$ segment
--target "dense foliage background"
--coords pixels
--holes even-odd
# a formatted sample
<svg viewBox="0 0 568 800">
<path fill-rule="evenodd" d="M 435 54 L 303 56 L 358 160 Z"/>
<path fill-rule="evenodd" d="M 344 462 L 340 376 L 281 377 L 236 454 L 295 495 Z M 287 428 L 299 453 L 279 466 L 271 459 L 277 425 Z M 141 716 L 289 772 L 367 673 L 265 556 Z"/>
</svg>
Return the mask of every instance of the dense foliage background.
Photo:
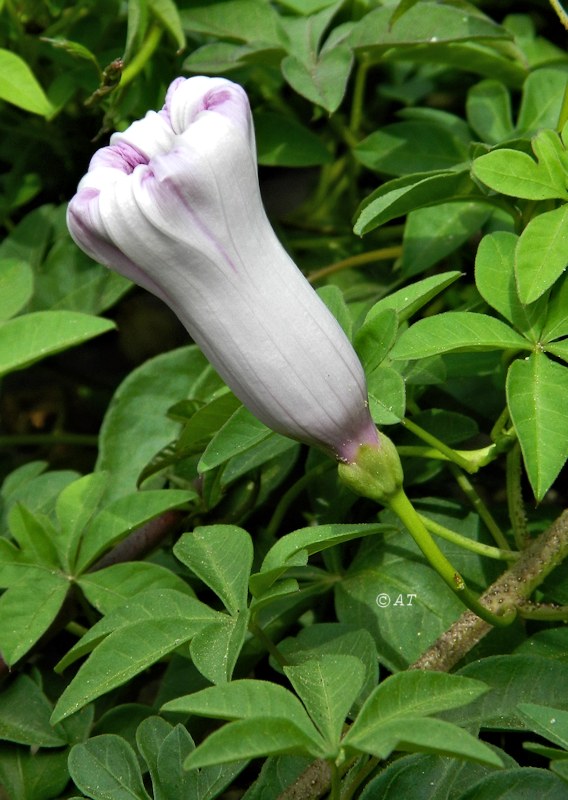
<svg viewBox="0 0 568 800">
<path fill-rule="evenodd" d="M 79 0 L 5 0 L 0 3 L 0 223 L 1 525 L 0 534 L 0 796 L 8 800 L 238 798 L 446 799 L 568 798 L 568 570 L 568 519 L 563 469 L 568 453 L 568 153 L 568 61 L 563 10 L 544 3 L 341 0 Z M 393 439 L 403 460 L 406 490 L 442 549 L 492 610 L 518 609 L 512 625 L 493 629 L 462 608 L 394 516 L 347 490 L 329 458 L 265 429 L 229 394 L 170 312 L 158 301 L 83 255 L 66 233 L 65 208 L 95 149 L 150 109 L 158 109 L 174 76 L 222 74 L 244 85 L 252 101 L 264 202 L 280 238 L 352 338 L 367 373 L 373 419 Z"/>
</svg>

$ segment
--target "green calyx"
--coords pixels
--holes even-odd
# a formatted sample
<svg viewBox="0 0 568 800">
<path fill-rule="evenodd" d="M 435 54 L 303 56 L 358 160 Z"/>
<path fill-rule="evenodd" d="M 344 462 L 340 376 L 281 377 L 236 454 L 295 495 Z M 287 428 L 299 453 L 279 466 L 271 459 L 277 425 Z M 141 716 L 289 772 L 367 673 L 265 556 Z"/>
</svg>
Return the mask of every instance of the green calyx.
<svg viewBox="0 0 568 800">
<path fill-rule="evenodd" d="M 403 471 L 399 456 L 395 446 L 390 439 L 381 433 L 378 445 L 362 444 L 357 452 L 355 461 L 348 463 L 340 463 L 338 467 L 338 473 L 341 480 L 358 495 L 374 500 L 384 505 L 388 505 L 391 498 L 399 493 L 403 484 Z"/>
</svg>

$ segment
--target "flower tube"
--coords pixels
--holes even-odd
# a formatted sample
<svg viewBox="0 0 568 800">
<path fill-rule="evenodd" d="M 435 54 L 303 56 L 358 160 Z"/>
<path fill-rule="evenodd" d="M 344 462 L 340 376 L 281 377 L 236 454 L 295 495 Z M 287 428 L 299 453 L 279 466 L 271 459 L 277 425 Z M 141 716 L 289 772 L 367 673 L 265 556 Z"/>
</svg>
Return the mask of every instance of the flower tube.
<svg viewBox="0 0 568 800">
<path fill-rule="evenodd" d="M 258 184 L 254 131 L 247 96 L 240 86 L 222 78 L 193 77 L 172 82 L 162 111 L 150 112 L 123 132 L 112 134 L 110 145 L 97 151 L 68 208 L 68 227 L 75 242 L 90 256 L 152 292 L 169 305 L 231 390 L 258 419 L 279 433 L 322 448 L 342 462 L 352 462 L 361 444 L 376 446 L 379 438 L 369 413 L 365 377 L 359 361 L 343 330 L 280 244 L 264 212 Z"/>
</svg>

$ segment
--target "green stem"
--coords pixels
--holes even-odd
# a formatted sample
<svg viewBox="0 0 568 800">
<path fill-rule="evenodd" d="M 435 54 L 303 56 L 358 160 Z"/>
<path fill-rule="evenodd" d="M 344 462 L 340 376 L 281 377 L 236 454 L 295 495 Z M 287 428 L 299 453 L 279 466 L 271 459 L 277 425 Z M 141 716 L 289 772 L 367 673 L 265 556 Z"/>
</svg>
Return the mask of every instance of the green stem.
<svg viewBox="0 0 568 800">
<path fill-rule="evenodd" d="M 442 454 L 451 462 L 459 466 L 466 471 L 471 473 L 476 471 L 477 467 L 465 458 L 459 453 L 425 430 L 407 418 L 404 418 L 401 423 L 409 430 L 428 444 L 437 450 Z"/>
<path fill-rule="evenodd" d="M 288 662 L 284 655 L 279 650 L 270 638 L 258 624 L 251 621 L 248 626 L 251 633 L 259 639 L 269 653 L 277 662 L 282 667 L 287 666 Z"/>
<path fill-rule="evenodd" d="M 472 540 L 445 527 L 423 515 L 419 515 L 425 526 L 429 532 L 443 539 L 459 546 L 465 549 L 496 560 L 513 561 L 517 560 L 521 555 L 514 551 L 501 549 Z"/>
<path fill-rule="evenodd" d="M 459 486 L 466 496 L 483 521 L 495 540 L 500 549 L 511 550 L 509 543 L 495 520 L 477 492 L 468 477 L 458 470 L 451 464 L 449 466 Z"/>
<path fill-rule="evenodd" d="M 341 788 L 341 782 L 340 777 L 339 770 L 335 762 L 331 761 L 330 763 L 331 771 L 331 790 L 329 796 L 330 800 L 341 800 L 340 790 Z"/>
<path fill-rule="evenodd" d="M 516 546 L 520 550 L 524 549 L 530 542 L 522 494 L 521 481 L 522 472 L 521 467 L 521 456 L 520 447 L 518 441 L 511 451 L 507 454 L 506 465 L 506 480 L 508 511 Z"/>
<path fill-rule="evenodd" d="M 563 26 L 568 30 L 568 16 L 566 12 L 559 1 L 560 0 L 550 0 L 551 5 L 556 12 Z"/>
<path fill-rule="evenodd" d="M 568 120 L 568 87 L 566 87 L 563 98 L 557 129 L 560 133 Z"/>
<path fill-rule="evenodd" d="M 292 486 L 286 491 L 277 504 L 266 528 L 266 536 L 269 540 L 273 540 L 284 517 L 290 506 L 306 487 L 316 478 L 335 467 L 333 462 L 325 461 L 306 473 Z"/>
<path fill-rule="evenodd" d="M 353 91 L 353 97 L 349 125 L 350 131 L 353 137 L 358 138 L 364 114 L 364 99 L 367 75 L 370 65 L 364 56 L 356 70 Z"/>
<path fill-rule="evenodd" d="M 509 413 L 508 406 L 505 407 L 497 419 L 491 430 L 490 435 L 491 440 L 494 442 L 498 441 L 501 437 L 506 426 L 506 424 L 509 420 Z"/>
<path fill-rule="evenodd" d="M 477 597 L 467 586 L 464 580 L 441 551 L 431 537 L 424 523 L 401 488 L 398 492 L 388 499 L 387 504 L 391 511 L 397 515 L 431 565 L 438 573 L 449 587 L 469 609 L 491 625 L 502 627 L 510 624 L 516 616 L 515 610 L 510 610 L 501 616 L 492 613 L 480 603 Z"/>
<path fill-rule="evenodd" d="M 518 608 L 518 613 L 521 618 L 542 621 L 561 621 L 568 622 L 568 605 L 559 606 L 540 604 L 526 603 Z"/>
<path fill-rule="evenodd" d="M 133 80 L 141 71 L 152 56 L 158 45 L 164 29 L 157 25 L 152 25 L 147 36 L 140 49 L 129 63 L 125 67 L 122 73 L 120 84 L 121 88 L 125 86 Z"/>
</svg>

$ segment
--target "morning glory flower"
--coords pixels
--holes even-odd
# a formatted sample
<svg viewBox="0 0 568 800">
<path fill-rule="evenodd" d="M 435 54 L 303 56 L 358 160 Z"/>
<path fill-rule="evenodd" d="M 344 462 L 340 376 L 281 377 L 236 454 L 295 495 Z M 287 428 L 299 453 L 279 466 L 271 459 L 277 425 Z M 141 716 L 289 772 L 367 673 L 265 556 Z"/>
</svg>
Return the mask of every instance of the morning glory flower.
<svg viewBox="0 0 568 800">
<path fill-rule="evenodd" d="M 247 95 L 240 86 L 225 79 L 198 77 L 176 79 L 169 88 L 162 111 L 151 112 L 122 132 L 112 134 L 110 145 L 97 151 L 68 208 L 68 226 L 74 240 L 90 256 L 152 292 L 168 304 L 229 387 L 257 418 L 278 433 L 320 447 L 344 463 L 353 460 L 360 444 L 377 445 L 378 439 L 368 408 L 364 370 L 344 332 L 277 239 L 264 210 L 258 184 L 254 130 Z"/>
</svg>

